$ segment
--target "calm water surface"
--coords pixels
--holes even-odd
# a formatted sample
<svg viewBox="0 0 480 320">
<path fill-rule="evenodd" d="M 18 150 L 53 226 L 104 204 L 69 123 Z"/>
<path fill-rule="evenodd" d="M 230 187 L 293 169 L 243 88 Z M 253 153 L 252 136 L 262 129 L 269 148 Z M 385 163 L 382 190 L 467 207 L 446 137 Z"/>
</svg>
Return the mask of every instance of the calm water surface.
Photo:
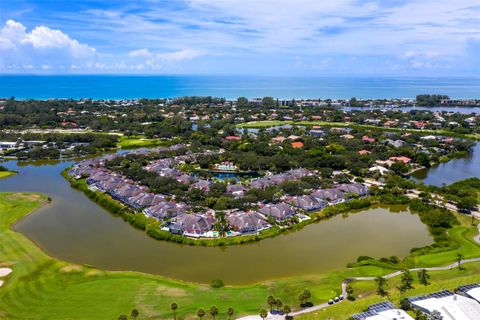
<svg viewBox="0 0 480 320">
<path fill-rule="evenodd" d="M 426 184 L 440 186 L 444 184 L 450 184 L 456 181 L 462 180 L 473 177 L 480 177 L 480 143 L 477 143 L 474 147 L 472 152 L 467 158 L 455 159 L 446 163 L 440 164 L 437 166 L 417 171 L 412 174 L 413 178 Z"/>
<path fill-rule="evenodd" d="M 230 284 L 246 283 L 294 275 L 311 274 L 345 266 L 349 262 L 354 260 L 360 255 L 379 257 L 392 255 L 405 256 L 411 248 L 426 245 L 432 242 L 426 228 L 416 216 L 404 211 L 394 213 L 380 207 L 351 215 L 347 218 L 340 216 L 307 226 L 303 230 L 264 240 L 253 244 L 223 248 L 195 247 L 154 240 L 134 229 L 120 218 L 114 217 L 91 201 L 80 192 L 73 189 L 60 175 L 60 171 L 72 163 L 66 162 L 57 164 L 18 166 L 13 160 L 3 164 L 10 168 L 20 170 L 19 175 L 0 181 L 0 191 L 33 191 L 47 193 L 54 201 L 18 223 L 16 229 L 31 238 L 52 255 L 71 262 L 88 264 L 110 270 L 131 270 L 147 272 L 190 281 L 207 282 L 219 278 Z"/>
<path fill-rule="evenodd" d="M 302 76 L 251 76 L 229 75 L 215 76 L 199 75 L 157 76 L 95 75 L 59 75 L 55 76 L 27 75 L 0 75 L 0 97 L 9 97 L 13 96 L 19 99 L 78 98 L 109 99 L 151 98 L 164 98 L 196 95 L 222 97 L 233 99 L 242 96 L 250 98 L 268 96 L 282 99 L 303 98 L 315 98 L 348 99 L 355 97 L 363 99 L 370 98 L 413 98 L 422 93 L 439 94 L 445 94 L 453 98 L 480 98 L 480 78 L 440 77 L 344 77 L 318 76 L 314 77 Z"/>
</svg>

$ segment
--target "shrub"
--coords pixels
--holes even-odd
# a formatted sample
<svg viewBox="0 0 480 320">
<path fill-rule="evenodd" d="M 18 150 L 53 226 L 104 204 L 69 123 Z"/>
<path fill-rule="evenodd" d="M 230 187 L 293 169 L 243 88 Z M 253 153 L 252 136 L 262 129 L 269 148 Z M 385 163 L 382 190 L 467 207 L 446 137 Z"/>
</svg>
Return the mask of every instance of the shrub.
<svg viewBox="0 0 480 320">
<path fill-rule="evenodd" d="M 211 287 L 214 288 L 219 288 L 224 287 L 224 284 L 222 280 L 218 279 L 211 281 Z"/>
</svg>

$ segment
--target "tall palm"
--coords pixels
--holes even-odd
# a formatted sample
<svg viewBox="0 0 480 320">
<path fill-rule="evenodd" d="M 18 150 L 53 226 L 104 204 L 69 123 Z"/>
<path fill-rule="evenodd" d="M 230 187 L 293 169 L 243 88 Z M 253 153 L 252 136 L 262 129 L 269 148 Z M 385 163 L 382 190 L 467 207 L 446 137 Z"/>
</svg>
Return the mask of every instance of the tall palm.
<svg viewBox="0 0 480 320">
<path fill-rule="evenodd" d="M 274 297 L 270 295 L 270 296 L 267 297 L 267 304 L 268 304 L 270 308 L 270 312 L 272 312 L 273 308 L 274 304 L 275 306 L 275 301 L 276 301 Z"/>
<path fill-rule="evenodd" d="M 303 293 L 305 299 L 305 303 L 308 303 L 310 299 L 312 296 L 312 295 L 309 289 L 305 289 Z"/>
<path fill-rule="evenodd" d="M 386 289 L 387 284 L 388 286 L 388 281 L 386 278 L 379 276 L 375 278 L 375 282 L 377 283 L 377 292 L 380 296 L 384 296 L 387 294 Z"/>
<path fill-rule="evenodd" d="M 461 265 L 463 258 L 464 260 L 464 255 L 461 253 L 457 253 L 457 257 L 458 269 L 461 269 Z"/>
<path fill-rule="evenodd" d="M 234 309 L 232 307 L 228 307 L 227 312 L 229 320 L 230 319 L 231 319 L 234 313 Z"/>
<path fill-rule="evenodd" d="M 173 310 L 174 320 L 176 320 L 176 311 L 178 307 L 179 306 L 175 303 L 173 303 L 172 302 L 171 307 L 172 312 Z"/>
<path fill-rule="evenodd" d="M 200 308 L 197 310 L 197 315 L 200 319 L 201 320 L 206 313 L 204 309 Z"/>
<path fill-rule="evenodd" d="M 215 320 L 216 316 L 217 316 L 219 311 L 217 307 L 216 306 L 212 306 L 209 311 L 210 315 L 214 318 L 212 319 Z"/>
<path fill-rule="evenodd" d="M 268 314 L 267 310 L 263 309 L 261 309 L 259 313 L 260 317 L 263 319 L 265 319 L 268 315 Z"/>
<path fill-rule="evenodd" d="M 288 305 L 284 305 L 283 307 L 283 311 L 287 317 L 288 317 L 288 316 L 291 311 L 291 307 Z"/>
<path fill-rule="evenodd" d="M 131 314 L 131 316 L 134 320 L 138 317 L 139 313 L 137 309 L 132 309 Z"/>
</svg>

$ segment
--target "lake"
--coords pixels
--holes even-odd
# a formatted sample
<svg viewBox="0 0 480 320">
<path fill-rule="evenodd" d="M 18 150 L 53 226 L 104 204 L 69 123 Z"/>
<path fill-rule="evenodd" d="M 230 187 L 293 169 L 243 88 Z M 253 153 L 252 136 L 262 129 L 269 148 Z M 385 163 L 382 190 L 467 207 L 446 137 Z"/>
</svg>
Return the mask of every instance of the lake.
<svg viewBox="0 0 480 320">
<path fill-rule="evenodd" d="M 462 180 L 473 177 L 480 177 L 480 143 L 477 143 L 473 148 L 472 154 L 465 158 L 455 159 L 446 163 L 443 163 L 433 167 L 416 171 L 411 176 L 418 181 L 421 181 L 429 185 L 441 186 L 444 184 L 450 184 L 456 181 Z"/>
<path fill-rule="evenodd" d="M 113 216 L 88 199 L 84 194 L 71 188 L 69 184 L 59 173 L 72 162 L 18 166 L 14 160 L 2 163 L 10 169 L 19 170 L 20 174 L 0 181 L 0 191 L 32 191 L 46 193 L 53 199 L 52 203 L 22 220 L 15 226 L 16 230 L 26 235 L 47 251 L 51 255 L 67 261 L 89 265 L 108 270 L 131 270 L 151 273 L 184 280 L 208 283 L 214 279 L 221 279 L 228 284 L 242 284 L 282 277 L 318 273 L 342 267 L 362 255 L 377 257 L 397 255 L 406 256 L 410 249 L 433 243 L 426 227 L 417 216 L 400 209 L 375 208 L 352 214 L 347 218 L 340 216 L 306 226 L 303 230 L 281 235 L 255 243 L 228 247 L 195 247 L 154 240 L 141 231 L 136 230 L 120 218 Z"/>
</svg>

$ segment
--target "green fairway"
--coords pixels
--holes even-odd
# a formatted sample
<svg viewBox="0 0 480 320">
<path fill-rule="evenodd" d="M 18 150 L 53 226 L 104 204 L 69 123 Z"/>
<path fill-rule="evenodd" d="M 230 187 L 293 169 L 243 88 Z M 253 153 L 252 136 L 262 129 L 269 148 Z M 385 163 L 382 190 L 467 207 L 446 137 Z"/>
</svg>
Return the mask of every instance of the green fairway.
<svg viewBox="0 0 480 320">
<path fill-rule="evenodd" d="M 368 266 L 351 270 L 346 269 L 328 274 L 282 279 L 264 283 L 215 289 L 208 286 L 182 282 L 151 275 L 129 272 L 108 272 L 55 260 L 47 255 L 24 236 L 11 230 L 9 226 L 42 204 L 48 205 L 45 197 L 37 194 L 23 193 L 0 193 L 0 266 L 13 268 L 13 272 L 6 278 L 4 286 L 0 288 L 0 318 L 5 319 L 116 319 L 121 313 L 129 313 L 133 306 L 140 311 L 140 319 L 162 319 L 171 317 L 170 304 L 175 301 L 179 306 L 177 313 L 180 318 L 193 318 L 198 307 L 209 308 L 212 304 L 220 308 L 220 317 L 225 317 L 227 307 L 231 306 L 236 310 L 236 314 L 255 314 L 261 307 L 265 307 L 265 299 L 271 293 L 296 308 L 298 294 L 306 288 L 311 289 L 315 304 L 340 294 L 340 283 L 346 276 L 378 275 L 388 271 L 375 267 Z"/>
<path fill-rule="evenodd" d="M 5 283 L 0 289 L 0 319 L 117 319 L 120 314 L 129 314 L 134 307 L 140 311 L 139 319 L 165 319 L 173 317 L 169 305 L 175 301 L 178 305 L 177 315 L 179 319 L 194 318 L 196 310 L 200 307 L 207 309 L 214 304 L 220 309 L 219 318 L 226 318 L 226 308 L 232 306 L 238 315 L 256 314 L 260 308 L 266 308 L 266 297 L 271 294 L 279 298 L 294 309 L 298 309 L 298 294 L 308 287 L 312 293 L 312 302 L 316 304 L 324 302 L 341 293 L 340 284 L 344 278 L 359 276 L 374 276 L 389 273 L 393 270 L 372 266 L 366 266 L 350 269 L 345 268 L 325 274 L 318 274 L 274 280 L 261 283 L 242 286 L 227 286 L 216 290 L 208 286 L 183 282 L 157 276 L 131 272 L 109 272 L 63 262 L 50 257 L 22 235 L 11 230 L 10 226 L 21 218 L 42 205 L 49 205 L 46 197 L 38 194 L 26 193 L 0 193 L 0 267 L 9 267 L 13 269 L 12 273 L 4 279 Z M 444 281 L 446 287 L 477 281 L 480 266 L 474 263 L 466 265 L 467 269 L 461 272 L 456 270 L 435 273 L 435 280 L 438 273 L 438 288 L 442 287 Z M 333 319 L 344 319 L 346 315 L 373 301 L 380 300 L 377 296 L 367 294 L 365 298 L 360 299 L 355 303 L 348 302 L 325 311 L 325 314 L 342 315 Z M 480 255 L 478 246 L 463 238 L 459 249 L 467 255 Z M 355 294 L 373 291 L 373 282 L 354 282 Z M 472 235 L 473 228 L 462 225 L 451 230 L 460 238 Z M 451 258 L 443 253 L 426 256 L 429 264 Z M 432 285 L 424 290 L 436 288 Z M 394 286 L 394 278 L 390 285 Z"/>
<path fill-rule="evenodd" d="M 460 134 L 444 130 L 428 130 L 392 128 L 361 124 L 344 122 L 337 122 L 315 121 L 287 121 L 275 120 L 273 121 L 256 121 L 244 123 L 237 124 L 237 128 L 265 128 L 287 124 L 293 125 L 304 126 L 316 126 L 339 127 L 345 127 L 383 130 L 384 131 L 393 131 L 391 132 L 400 131 L 404 131 L 412 133 L 426 134 L 432 134 L 450 136 L 469 139 L 480 140 L 480 134 Z"/>
<path fill-rule="evenodd" d="M 141 136 L 137 136 L 129 137 L 123 136 L 119 138 L 118 147 L 125 149 L 136 148 L 144 148 L 162 146 L 163 146 L 170 144 L 166 141 L 158 139 L 149 139 L 145 137 Z"/>
<path fill-rule="evenodd" d="M 6 178 L 11 176 L 17 173 L 14 172 L 8 171 L 0 171 L 0 179 Z"/>
<path fill-rule="evenodd" d="M 388 297 L 381 297 L 376 294 L 376 286 L 374 281 L 358 281 L 351 284 L 354 290 L 355 297 L 360 293 L 363 297 L 352 302 L 348 301 L 325 309 L 295 317 L 297 319 L 321 319 L 342 320 L 347 319 L 350 315 L 364 311 L 369 305 L 383 301 L 389 300 L 398 306 L 402 297 L 396 288 L 400 285 L 400 277 L 396 277 L 388 280 Z M 424 286 L 418 283 L 417 273 L 413 272 L 412 274 L 415 280 L 414 289 L 406 292 L 405 296 L 412 296 L 434 292 L 447 289 L 453 290 L 461 285 L 480 282 L 480 263 L 464 264 L 464 269 L 460 270 L 456 269 L 447 271 L 433 271 L 429 272 L 430 278 L 430 285 Z"/>
</svg>

